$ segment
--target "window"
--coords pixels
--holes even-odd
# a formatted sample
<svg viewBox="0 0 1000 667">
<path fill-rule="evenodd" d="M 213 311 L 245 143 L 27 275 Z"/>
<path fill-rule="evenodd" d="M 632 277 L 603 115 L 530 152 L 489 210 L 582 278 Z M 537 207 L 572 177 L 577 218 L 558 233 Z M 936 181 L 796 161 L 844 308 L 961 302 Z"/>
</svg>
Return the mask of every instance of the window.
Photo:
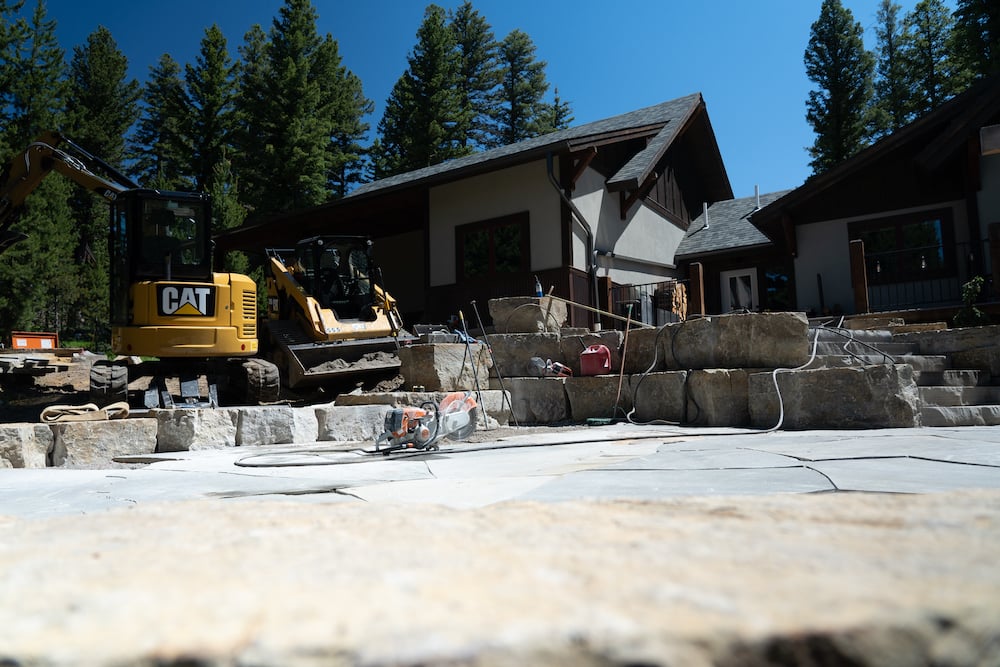
<svg viewBox="0 0 1000 667">
<path fill-rule="evenodd" d="M 457 273 L 459 280 L 483 280 L 501 276 L 528 272 L 530 268 L 529 225 L 527 212 L 501 218 L 463 225 L 456 228 Z"/>
<path fill-rule="evenodd" d="M 863 240 L 869 284 L 885 284 L 948 276 L 955 272 L 951 249 L 954 244 L 952 222 L 950 209 L 936 210 L 860 223 L 852 223 L 849 227 L 849 238 Z"/>
</svg>

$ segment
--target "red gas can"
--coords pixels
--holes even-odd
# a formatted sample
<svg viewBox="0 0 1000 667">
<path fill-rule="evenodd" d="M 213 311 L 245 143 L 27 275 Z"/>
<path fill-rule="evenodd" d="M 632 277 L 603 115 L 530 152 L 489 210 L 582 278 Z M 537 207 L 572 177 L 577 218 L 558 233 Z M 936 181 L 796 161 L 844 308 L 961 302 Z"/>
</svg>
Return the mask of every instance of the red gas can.
<svg viewBox="0 0 1000 667">
<path fill-rule="evenodd" d="M 609 348 L 601 344 L 588 346 L 580 355 L 581 375 L 588 376 L 607 374 L 611 372 L 611 354 Z"/>
</svg>

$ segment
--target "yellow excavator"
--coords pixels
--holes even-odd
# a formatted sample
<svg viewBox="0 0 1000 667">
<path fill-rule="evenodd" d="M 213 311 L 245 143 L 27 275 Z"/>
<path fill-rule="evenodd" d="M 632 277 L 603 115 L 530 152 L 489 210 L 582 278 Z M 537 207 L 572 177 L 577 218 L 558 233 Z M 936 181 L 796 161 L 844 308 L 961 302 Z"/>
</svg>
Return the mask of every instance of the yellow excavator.
<svg viewBox="0 0 1000 667">
<path fill-rule="evenodd" d="M 0 177 L 0 252 L 27 236 L 13 229 L 26 199 L 53 170 L 100 195 L 110 204 L 109 230 L 111 350 L 124 358 L 156 357 L 156 361 L 128 364 L 124 362 L 95 362 L 91 374 L 91 398 L 104 404 L 127 399 L 127 385 L 131 380 L 148 376 L 158 380 L 150 383 L 144 402 L 149 407 L 174 405 L 172 397 L 166 390 L 162 378 L 179 377 L 182 397 L 187 404 L 218 404 L 218 391 L 228 392 L 232 402 L 257 404 L 277 400 L 280 388 L 277 366 L 258 357 L 256 284 L 247 275 L 214 272 L 212 267 L 211 202 L 207 194 L 143 189 L 111 166 L 55 132 L 45 132 L 5 167 Z M 198 393 L 198 376 L 211 378 L 207 402 Z"/>
</svg>

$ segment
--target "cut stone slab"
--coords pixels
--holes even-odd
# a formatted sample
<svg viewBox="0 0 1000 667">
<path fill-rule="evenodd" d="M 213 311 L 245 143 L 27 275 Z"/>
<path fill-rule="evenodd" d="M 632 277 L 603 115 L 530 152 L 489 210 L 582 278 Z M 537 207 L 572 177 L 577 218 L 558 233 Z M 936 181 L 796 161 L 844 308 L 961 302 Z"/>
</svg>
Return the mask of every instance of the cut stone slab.
<svg viewBox="0 0 1000 667">
<path fill-rule="evenodd" d="M 781 426 L 786 429 L 894 428 L 917 426 L 919 418 L 919 401 L 911 367 L 904 364 L 885 364 L 876 366 L 831 368 L 781 372 L 777 374 L 781 403 L 775 390 L 772 373 L 757 373 L 749 376 L 749 411 L 752 424 L 758 428 L 769 428 L 778 424 L 783 404 L 784 416 Z"/>
<path fill-rule="evenodd" d="M 666 355 L 670 353 L 668 348 L 664 347 L 664 339 L 669 343 L 670 339 L 667 335 L 667 329 L 662 328 L 639 328 L 631 330 L 627 340 L 623 342 L 625 374 L 636 374 L 648 372 L 659 372 L 667 370 Z"/>
<path fill-rule="evenodd" d="M 706 317 L 666 325 L 664 345 L 669 354 L 664 355 L 667 368 L 673 370 L 727 368 L 795 368 L 809 360 L 808 321 L 804 313 L 749 313 Z"/>
<path fill-rule="evenodd" d="M 48 425 L 38 424 L 16 423 L 18 424 L 0 424 L 0 468 L 44 468 L 48 465 L 49 456 L 52 451 L 54 440 L 53 433 Z"/>
<path fill-rule="evenodd" d="M 132 419 L 57 423 L 49 425 L 53 434 L 52 465 L 57 466 L 92 466 L 111 463 L 117 456 L 128 456 L 154 453 L 157 447 L 157 420 L 149 418 L 136 418 Z"/>
<path fill-rule="evenodd" d="M 498 372 L 503 378 L 531 377 L 533 372 L 529 369 L 530 359 L 533 357 L 565 363 L 562 354 L 561 339 L 559 333 L 521 334 L 494 334 L 488 339 L 497 365 L 493 370 L 494 377 Z"/>
<path fill-rule="evenodd" d="M 195 409 L 151 410 L 149 415 L 157 420 L 157 452 L 165 452 L 223 448 L 237 446 L 237 440 L 239 409 L 216 408 L 218 409 Z"/>
<path fill-rule="evenodd" d="M 513 407 L 513 418 L 519 424 L 553 424 L 567 421 L 570 417 L 568 400 L 565 387 L 566 378 L 507 378 L 504 383 L 510 393 L 510 400 Z"/>
<path fill-rule="evenodd" d="M 250 446 L 304 442 L 315 442 L 318 438 L 318 421 L 314 408 L 295 408 L 288 406 L 256 406 L 240 408 L 237 429 L 237 445 L 242 446 Z"/>
<path fill-rule="evenodd" d="M 508 297 L 489 300 L 488 307 L 496 332 L 501 334 L 518 333 L 540 333 L 549 332 L 558 333 L 567 320 L 567 306 L 564 302 L 548 297 Z"/>
<path fill-rule="evenodd" d="M 491 362 L 489 352 L 483 344 L 473 344 L 436 343 L 405 346 L 398 351 L 401 364 L 400 371 L 404 378 L 406 388 L 411 391 L 416 387 L 422 387 L 426 391 L 441 391 L 474 390 L 478 383 L 481 387 L 488 383 Z"/>
<path fill-rule="evenodd" d="M 685 422 L 686 384 L 688 373 L 684 371 L 670 371 L 628 376 L 626 384 L 631 402 L 634 402 L 635 412 L 632 416 L 633 421 L 642 423 L 660 420 L 680 424 Z"/>
</svg>

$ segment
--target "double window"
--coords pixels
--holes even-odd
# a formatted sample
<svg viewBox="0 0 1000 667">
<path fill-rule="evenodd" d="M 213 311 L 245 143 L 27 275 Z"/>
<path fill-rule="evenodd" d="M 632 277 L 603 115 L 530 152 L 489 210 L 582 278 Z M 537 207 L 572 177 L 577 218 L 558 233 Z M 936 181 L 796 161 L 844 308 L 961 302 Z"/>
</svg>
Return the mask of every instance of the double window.
<svg viewBox="0 0 1000 667">
<path fill-rule="evenodd" d="M 456 241 L 458 280 L 484 280 L 528 272 L 530 268 L 529 217 L 527 212 L 464 225 L 456 227 Z"/>
<path fill-rule="evenodd" d="M 943 277 L 954 274 L 954 260 L 953 256 L 954 238 L 951 213 L 951 209 L 940 209 L 876 220 L 849 224 L 849 238 L 863 240 L 869 284 L 883 284 Z"/>
</svg>

